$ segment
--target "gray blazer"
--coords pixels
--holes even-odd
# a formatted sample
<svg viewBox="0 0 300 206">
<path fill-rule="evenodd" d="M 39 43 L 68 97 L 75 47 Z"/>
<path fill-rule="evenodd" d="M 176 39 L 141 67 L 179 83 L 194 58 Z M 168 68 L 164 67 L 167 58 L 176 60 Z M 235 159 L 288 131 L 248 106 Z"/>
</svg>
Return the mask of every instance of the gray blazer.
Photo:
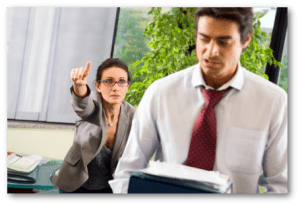
<svg viewBox="0 0 300 206">
<path fill-rule="evenodd" d="M 87 166 L 94 157 L 99 153 L 103 146 L 105 141 L 107 132 L 105 111 L 102 105 L 101 95 L 95 91 L 91 92 L 88 87 L 88 96 L 83 99 L 77 97 L 74 93 L 71 87 L 72 101 L 72 105 L 74 110 L 77 114 L 73 143 L 66 156 L 59 171 L 55 184 L 57 186 L 62 190 L 69 192 L 76 190 L 86 182 L 89 176 Z M 118 162 L 123 153 L 129 134 L 133 117 L 136 109 L 124 100 L 121 105 L 115 141 L 112 153 L 111 164 L 110 166 L 113 174 Z"/>
</svg>

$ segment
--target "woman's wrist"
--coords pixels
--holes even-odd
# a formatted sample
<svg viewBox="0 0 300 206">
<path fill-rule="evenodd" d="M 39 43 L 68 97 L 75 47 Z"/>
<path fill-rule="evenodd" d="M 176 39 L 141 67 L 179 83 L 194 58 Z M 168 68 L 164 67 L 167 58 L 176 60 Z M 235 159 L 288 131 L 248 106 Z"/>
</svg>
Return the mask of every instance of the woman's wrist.
<svg viewBox="0 0 300 206">
<path fill-rule="evenodd" d="M 82 85 L 79 85 L 74 82 L 73 83 L 73 91 L 77 97 L 78 96 L 79 98 L 83 98 L 82 99 L 87 96 L 88 92 L 87 86 L 86 84 Z"/>
</svg>

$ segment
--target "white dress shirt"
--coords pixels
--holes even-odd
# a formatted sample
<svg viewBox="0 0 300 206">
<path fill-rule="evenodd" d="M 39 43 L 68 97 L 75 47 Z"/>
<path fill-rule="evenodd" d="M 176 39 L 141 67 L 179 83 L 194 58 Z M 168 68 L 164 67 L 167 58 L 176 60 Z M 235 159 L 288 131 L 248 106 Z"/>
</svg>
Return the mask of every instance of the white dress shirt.
<svg viewBox="0 0 300 206">
<path fill-rule="evenodd" d="M 222 86 L 219 90 L 232 87 L 224 96 L 222 100 L 215 106 L 217 126 L 217 144 L 214 170 L 229 176 L 233 184 L 233 193 L 258 193 L 258 184 L 265 186 L 269 192 L 287 193 L 287 94 L 283 89 L 259 76 L 248 71 L 239 64 L 237 72 L 231 81 Z M 129 180 L 131 172 L 147 167 L 148 162 L 155 153 L 155 160 L 185 164 L 187 159 L 193 126 L 196 119 L 205 102 L 201 89 L 201 85 L 209 88 L 204 81 L 199 64 L 193 66 L 156 81 L 146 91 L 133 118 L 132 127 L 126 147 L 114 174 L 114 180 L 109 181 L 114 193 L 127 193 Z M 263 168 L 264 177 L 260 176 Z"/>
</svg>

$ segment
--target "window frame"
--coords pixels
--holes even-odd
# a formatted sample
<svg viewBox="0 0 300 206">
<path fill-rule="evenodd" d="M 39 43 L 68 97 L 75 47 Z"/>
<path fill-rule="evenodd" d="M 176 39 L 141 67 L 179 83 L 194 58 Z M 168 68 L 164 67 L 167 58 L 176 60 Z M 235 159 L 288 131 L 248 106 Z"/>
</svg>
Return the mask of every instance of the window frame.
<svg viewBox="0 0 300 206">
<path fill-rule="evenodd" d="M 276 12 L 274 24 L 271 38 L 270 47 L 274 52 L 273 54 L 275 58 L 278 62 L 281 62 L 282 58 L 283 50 L 286 37 L 287 29 L 287 18 L 288 20 L 287 11 L 287 7 L 278 7 Z M 269 77 L 269 81 L 273 82 L 274 84 L 278 84 L 279 75 L 280 71 L 280 67 L 278 66 L 275 67 L 274 65 L 267 64 L 265 72 Z"/>
</svg>

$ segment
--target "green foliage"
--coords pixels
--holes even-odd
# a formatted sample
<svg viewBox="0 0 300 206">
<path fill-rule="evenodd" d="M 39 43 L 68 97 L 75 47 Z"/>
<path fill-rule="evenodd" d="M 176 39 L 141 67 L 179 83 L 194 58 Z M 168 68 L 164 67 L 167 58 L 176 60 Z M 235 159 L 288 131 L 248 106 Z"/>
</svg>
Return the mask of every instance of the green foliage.
<svg viewBox="0 0 300 206">
<path fill-rule="evenodd" d="M 188 53 L 186 52 L 189 46 L 195 45 L 195 35 L 196 37 L 194 14 L 197 8 L 174 8 L 167 12 L 163 13 L 161 12 L 161 8 L 152 8 L 149 14 L 154 15 L 153 20 L 148 23 L 143 34 L 151 38 L 148 44 L 151 49 L 144 57 L 133 64 L 139 68 L 135 70 L 135 76 L 138 77 L 143 76 L 144 80 L 141 82 L 136 82 L 132 84 L 127 95 L 126 100 L 137 107 L 144 93 L 150 84 L 159 79 L 167 75 L 184 69 L 198 63 L 195 54 L 195 49 Z M 274 59 L 273 52 L 271 49 L 264 45 L 263 45 L 268 35 L 260 29 L 260 23 L 259 19 L 265 15 L 268 11 L 264 11 L 256 14 L 254 21 L 254 31 L 251 43 L 241 56 L 240 60 L 243 67 L 251 71 L 268 79 L 268 76 L 264 74 L 263 70 L 266 63 L 267 63 L 283 66 Z"/>
<path fill-rule="evenodd" d="M 132 84 L 128 93 L 126 99 L 135 106 L 137 107 L 145 91 L 154 81 L 174 72 L 179 71 L 197 63 L 195 56 L 195 49 L 189 54 L 185 54 L 190 45 L 195 45 L 195 37 L 196 33 L 194 25 L 194 13 L 197 8 L 184 8 L 187 14 L 182 13 L 179 8 L 173 8 L 172 10 L 165 13 L 161 13 L 161 8 L 152 8 L 149 14 L 154 14 L 153 20 L 147 24 L 144 33 L 148 37 L 152 38 L 148 45 L 151 47 L 151 51 L 144 57 L 140 60 L 139 60 L 134 64 L 141 67 L 135 71 L 135 77 L 144 76 L 145 78 L 143 82 L 139 82 Z M 182 30 L 179 26 L 178 23 L 182 24 Z"/>
<path fill-rule="evenodd" d="M 282 88 L 287 92 L 288 86 L 287 82 L 288 74 L 287 76 L 288 60 L 288 56 L 287 54 L 283 56 L 282 61 L 282 67 L 280 69 L 280 74 L 279 78 L 278 85 Z"/>
<path fill-rule="evenodd" d="M 268 77 L 264 72 L 264 68 L 267 62 L 268 64 L 278 66 L 282 67 L 281 63 L 276 61 L 276 60 L 273 55 L 273 50 L 268 47 L 270 46 L 266 46 L 266 42 L 270 43 L 265 39 L 270 38 L 267 34 L 267 33 L 261 30 L 261 23 L 259 19 L 263 17 L 263 16 L 267 14 L 268 10 L 264 10 L 261 12 L 257 12 L 254 17 L 253 32 L 251 43 L 249 45 L 242 54 L 240 58 L 241 65 L 250 71 L 264 77 L 266 79 L 268 79 Z"/>
</svg>

